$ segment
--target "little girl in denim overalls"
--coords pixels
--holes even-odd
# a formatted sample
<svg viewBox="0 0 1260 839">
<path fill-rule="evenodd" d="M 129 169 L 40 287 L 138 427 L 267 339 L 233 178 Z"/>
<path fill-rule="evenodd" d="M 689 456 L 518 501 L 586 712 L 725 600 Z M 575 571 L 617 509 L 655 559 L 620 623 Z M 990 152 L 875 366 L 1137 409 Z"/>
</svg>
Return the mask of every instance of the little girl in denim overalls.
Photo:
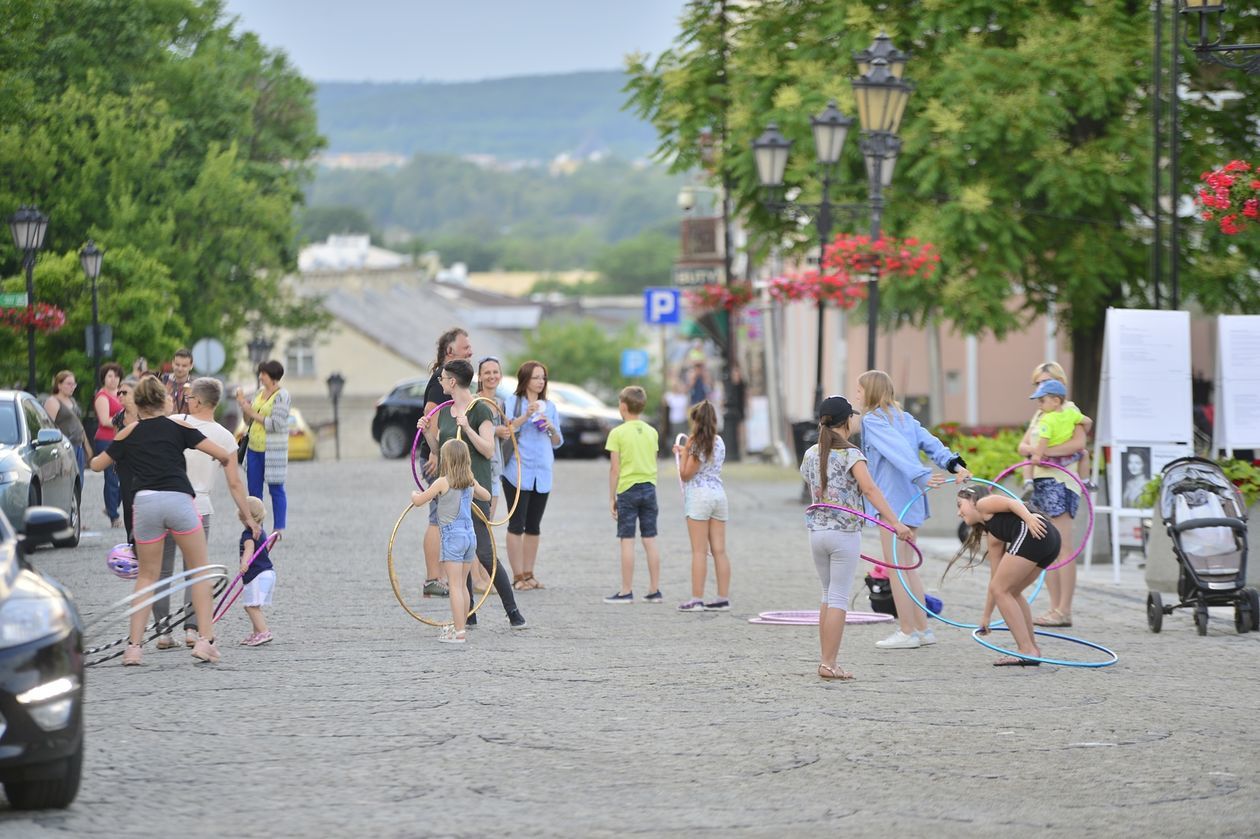
<svg viewBox="0 0 1260 839">
<path fill-rule="evenodd" d="M 438 640 L 444 643 L 462 644 L 466 642 L 465 627 L 470 606 L 467 581 L 476 553 L 476 540 L 471 513 L 473 497 L 488 502 L 491 493 L 476 482 L 472 475 L 470 454 L 466 442 L 452 438 L 442 445 L 439 454 L 439 473 L 427 490 L 413 492 L 411 498 L 413 506 L 422 506 L 436 499 L 437 517 L 441 543 L 440 563 L 448 582 L 452 624 L 445 626 Z"/>
</svg>

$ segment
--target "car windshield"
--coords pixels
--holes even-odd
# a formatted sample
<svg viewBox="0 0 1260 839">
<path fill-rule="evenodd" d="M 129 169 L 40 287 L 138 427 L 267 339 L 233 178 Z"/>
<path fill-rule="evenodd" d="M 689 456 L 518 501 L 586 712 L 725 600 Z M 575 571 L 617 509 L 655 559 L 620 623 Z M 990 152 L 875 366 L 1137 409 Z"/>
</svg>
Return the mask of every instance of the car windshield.
<svg viewBox="0 0 1260 839">
<path fill-rule="evenodd" d="M 0 445 L 16 445 L 20 443 L 20 434 L 16 406 L 13 401 L 6 401 L 0 404 Z"/>
</svg>

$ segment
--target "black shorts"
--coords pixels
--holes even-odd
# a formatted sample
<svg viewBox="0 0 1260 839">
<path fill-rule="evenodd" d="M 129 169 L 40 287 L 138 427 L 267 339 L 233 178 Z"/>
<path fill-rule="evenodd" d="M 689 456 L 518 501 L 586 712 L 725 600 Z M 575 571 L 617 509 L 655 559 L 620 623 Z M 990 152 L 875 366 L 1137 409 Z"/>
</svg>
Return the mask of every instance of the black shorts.
<svg viewBox="0 0 1260 839">
<path fill-rule="evenodd" d="M 1005 552 L 1029 560 L 1039 567 L 1044 569 L 1053 564 L 1058 558 L 1061 548 L 1061 537 L 1056 527 L 1043 516 L 1041 518 L 1047 529 L 1045 536 L 1039 539 L 1033 536 L 1032 532 L 1026 532 L 1018 539 L 1008 544 Z"/>
</svg>

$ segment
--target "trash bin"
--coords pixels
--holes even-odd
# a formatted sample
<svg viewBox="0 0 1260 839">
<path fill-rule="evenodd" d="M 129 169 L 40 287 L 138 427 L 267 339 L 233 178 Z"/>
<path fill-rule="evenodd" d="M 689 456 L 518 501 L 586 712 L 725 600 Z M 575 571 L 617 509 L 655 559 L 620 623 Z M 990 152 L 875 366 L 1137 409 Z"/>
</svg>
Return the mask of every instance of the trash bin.
<svg viewBox="0 0 1260 839">
<path fill-rule="evenodd" d="M 818 432 L 817 423 L 810 421 L 800 421 L 792 424 L 792 433 L 794 446 L 798 467 L 803 461 L 805 452 L 818 441 Z"/>
</svg>

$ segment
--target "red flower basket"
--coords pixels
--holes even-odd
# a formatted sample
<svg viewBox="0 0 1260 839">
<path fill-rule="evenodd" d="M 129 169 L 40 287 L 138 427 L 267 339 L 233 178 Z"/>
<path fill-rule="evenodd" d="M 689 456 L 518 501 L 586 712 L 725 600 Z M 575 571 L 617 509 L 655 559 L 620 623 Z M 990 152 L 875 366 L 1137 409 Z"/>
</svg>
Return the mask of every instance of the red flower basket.
<svg viewBox="0 0 1260 839">
<path fill-rule="evenodd" d="M 1200 188 L 1196 197 L 1200 217 L 1204 222 L 1215 222 L 1221 234 L 1232 236 L 1240 234 L 1244 228 L 1253 229 L 1251 225 L 1260 224 L 1260 167 L 1254 167 L 1246 161 L 1234 160 L 1224 166 L 1202 173 L 1201 180 L 1207 185 Z"/>
<path fill-rule="evenodd" d="M 928 278 L 934 274 L 941 260 L 933 245 L 913 238 L 899 239 L 888 237 L 872 240 L 867 236 L 840 234 L 824 249 L 822 271 L 809 270 L 796 275 L 771 280 L 769 290 L 771 298 L 782 303 L 803 300 L 826 303 L 842 309 L 850 309 L 867 295 L 867 276 L 876 271 L 881 280 Z"/>
<path fill-rule="evenodd" d="M 37 303 L 32 306 L 7 308 L 0 308 L 0 323 L 16 331 L 24 331 L 29 326 L 33 326 L 39 332 L 55 332 L 64 326 L 66 319 L 65 312 L 60 308 L 44 303 Z"/>
<path fill-rule="evenodd" d="M 735 283 L 730 285 L 712 284 L 684 291 L 684 299 L 688 308 L 696 315 L 721 311 L 732 313 L 742 308 L 755 299 L 755 291 L 750 283 Z"/>
</svg>

